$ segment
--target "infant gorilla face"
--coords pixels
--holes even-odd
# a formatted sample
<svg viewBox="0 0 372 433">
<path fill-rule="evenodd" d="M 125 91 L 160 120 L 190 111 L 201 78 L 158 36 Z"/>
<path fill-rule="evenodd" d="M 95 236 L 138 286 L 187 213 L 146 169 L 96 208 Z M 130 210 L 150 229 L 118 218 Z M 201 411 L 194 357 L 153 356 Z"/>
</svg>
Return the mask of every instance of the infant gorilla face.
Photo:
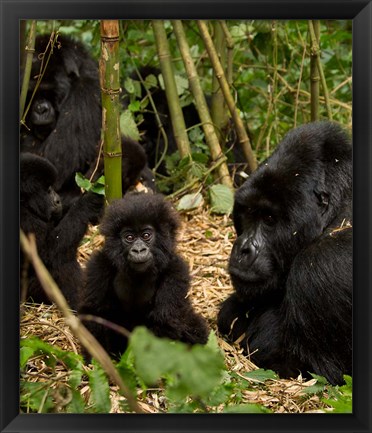
<svg viewBox="0 0 372 433">
<path fill-rule="evenodd" d="M 136 227 L 126 227 L 122 230 L 121 235 L 127 262 L 132 269 L 137 272 L 145 272 L 153 265 L 154 259 L 151 249 L 155 241 L 155 231 L 153 227 L 149 225 L 144 226 Z"/>
</svg>

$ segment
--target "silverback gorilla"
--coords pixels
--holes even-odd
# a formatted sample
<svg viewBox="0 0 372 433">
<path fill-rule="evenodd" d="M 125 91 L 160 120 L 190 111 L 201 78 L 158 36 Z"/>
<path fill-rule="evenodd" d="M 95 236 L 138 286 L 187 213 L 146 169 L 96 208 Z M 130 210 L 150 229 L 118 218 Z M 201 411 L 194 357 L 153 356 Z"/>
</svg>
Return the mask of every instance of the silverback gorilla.
<svg viewBox="0 0 372 433">
<path fill-rule="evenodd" d="M 79 314 L 98 316 L 124 327 L 130 331 L 137 325 L 147 326 L 155 335 L 181 341 L 192 344 L 198 343 L 205 344 L 208 337 L 208 330 L 205 320 L 193 310 L 190 300 L 186 297 L 190 286 L 190 278 L 187 265 L 175 250 L 176 231 L 178 227 L 178 219 L 176 213 L 161 195 L 137 194 L 127 194 L 123 199 L 115 202 L 108 207 L 100 228 L 101 233 L 105 236 L 105 243 L 102 250 L 95 252 L 87 264 L 87 275 L 85 287 L 80 294 Z M 110 354 L 117 355 L 124 352 L 127 342 L 125 337 L 99 323 L 88 321 L 85 325 L 101 343 Z"/>
<path fill-rule="evenodd" d="M 259 367 L 276 370 L 282 377 L 291 377 L 312 372 L 326 377 L 331 384 L 342 384 L 344 374 L 351 374 L 352 368 L 352 232 L 351 223 L 352 175 L 352 148 L 350 140 L 340 127 L 335 124 L 326 122 L 315 122 L 296 128 L 288 133 L 272 155 L 250 177 L 236 193 L 233 212 L 234 225 L 238 236 L 233 246 L 229 262 L 229 271 L 235 292 L 223 302 L 218 315 L 218 327 L 220 332 L 227 335 L 234 341 L 244 335 L 240 343 L 244 350 Z"/>
<path fill-rule="evenodd" d="M 41 81 L 33 98 L 31 107 L 26 118 L 27 128 L 23 127 L 21 133 L 21 151 L 33 153 L 46 158 L 56 167 L 58 174 L 55 185 L 56 190 L 64 200 L 79 195 L 80 191 L 75 182 L 75 172 L 80 172 L 87 176 L 93 172 L 97 159 L 101 133 L 101 100 L 98 67 L 97 63 L 90 55 L 83 44 L 67 36 L 59 35 Z M 123 137 L 122 181 L 123 192 L 136 183 L 146 165 L 147 157 L 141 145 L 127 137 Z M 46 63 L 49 51 L 45 52 L 50 43 L 50 35 L 40 35 L 36 39 L 28 96 L 28 102 L 37 85 L 42 63 Z M 96 177 L 102 174 L 101 169 Z"/>
</svg>

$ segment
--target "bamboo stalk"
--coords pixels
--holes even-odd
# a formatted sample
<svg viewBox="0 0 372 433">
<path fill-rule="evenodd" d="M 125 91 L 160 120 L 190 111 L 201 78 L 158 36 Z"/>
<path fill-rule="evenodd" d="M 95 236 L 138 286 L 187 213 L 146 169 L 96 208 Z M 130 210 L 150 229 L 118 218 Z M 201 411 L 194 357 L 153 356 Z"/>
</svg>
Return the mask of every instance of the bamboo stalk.
<svg viewBox="0 0 372 433">
<path fill-rule="evenodd" d="M 226 108 L 224 97 L 218 80 L 214 71 L 212 81 L 211 115 L 212 121 L 215 127 L 215 130 L 221 146 L 224 145 L 226 138 L 226 127 L 228 122 L 228 118 Z M 219 56 L 221 64 L 225 66 L 226 60 L 226 40 L 222 28 L 221 23 L 215 20 L 214 25 L 214 34 L 216 50 Z"/>
<path fill-rule="evenodd" d="M 119 27 L 118 20 L 102 20 L 100 24 L 101 36 L 101 55 L 99 64 L 102 105 L 102 121 L 104 161 L 105 187 L 105 194 L 107 202 L 110 203 L 114 200 L 122 197 L 122 166 L 121 164 L 122 156 L 120 126 L 120 109 L 119 96 L 121 91 L 120 87 L 119 64 Z"/>
<path fill-rule="evenodd" d="M 197 109 L 202 125 L 207 143 L 210 149 L 211 155 L 214 162 L 218 161 L 223 155 L 212 121 L 208 108 L 204 93 L 202 89 L 195 65 L 190 52 L 181 20 L 173 20 L 172 23 L 174 31 L 181 54 L 189 80 L 191 91 L 194 97 Z M 232 188 L 232 181 L 226 163 L 222 163 L 218 168 L 218 172 L 222 183 Z"/>
<path fill-rule="evenodd" d="M 214 70 L 219 81 L 226 102 L 235 125 L 240 144 L 241 145 L 249 166 L 250 171 L 253 172 L 257 167 L 257 162 L 252 150 L 250 141 L 245 129 L 242 121 L 236 109 L 234 101 L 227 81 L 225 75 L 214 46 L 205 21 L 199 20 L 197 22 L 198 26 Z"/>
<path fill-rule="evenodd" d="M 118 385 L 122 394 L 127 400 L 129 406 L 135 413 L 143 413 L 137 401 L 132 394 L 123 381 L 117 370 L 113 364 L 108 354 L 96 339 L 72 312 L 67 302 L 62 293 L 37 253 L 36 242 L 35 237 L 31 234 L 28 238 L 21 229 L 20 236 L 20 240 L 21 246 L 34 268 L 37 276 L 42 286 L 50 300 L 55 303 L 65 318 L 66 323 L 70 328 L 72 332 L 79 340 L 92 357 L 94 357 L 102 366 L 106 373 L 114 383 Z"/>
<path fill-rule="evenodd" d="M 35 50 L 36 26 L 36 20 L 32 20 L 30 25 L 30 29 L 25 47 L 26 56 L 26 60 L 24 70 L 21 93 L 20 98 L 20 120 L 22 118 L 24 111 L 28 90 L 32 66 L 33 55 Z"/>
<path fill-rule="evenodd" d="M 327 113 L 329 120 L 332 120 L 332 114 L 328 90 L 324 73 L 321 62 L 320 53 L 320 48 L 318 44 L 314 27 L 313 22 L 309 20 L 309 27 L 311 40 L 311 44 L 316 54 L 316 62 L 322 85 L 323 92 Z"/>
<path fill-rule="evenodd" d="M 227 70 L 226 77 L 230 88 L 232 87 L 233 83 L 233 58 L 234 42 L 230 32 L 227 25 L 225 21 L 220 21 L 221 26 L 225 36 L 226 45 L 227 49 Z"/>
<path fill-rule="evenodd" d="M 176 142 L 181 158 L 188 156 L 191 154 L 189 142 L 182 110 L 180 104 L 171 61 L 171 57 L 168 43 L 163 21 L 159 20 L 153 20 L 152 23 L 159 60 L 161 70 L 164 81 L 166 95 L 170 113 L 171 121 Z"/>
<path fill-rule="evenodd" d="M 311 99 L 311 121 L 315 121 L 319 119 L 319 84 L 320 78 L 317 63 L 317 57 L 319 53 L 320 28 L 320 24 L 319 20 L 312 20 L 316 45 L 313 44 L 313 40 L 311 37 L 310 56 L 310 77 L 311 85 L 310 89 Z M 310 26 L 310 20 L 309 22 L 309 28 Z"/>
</svg>

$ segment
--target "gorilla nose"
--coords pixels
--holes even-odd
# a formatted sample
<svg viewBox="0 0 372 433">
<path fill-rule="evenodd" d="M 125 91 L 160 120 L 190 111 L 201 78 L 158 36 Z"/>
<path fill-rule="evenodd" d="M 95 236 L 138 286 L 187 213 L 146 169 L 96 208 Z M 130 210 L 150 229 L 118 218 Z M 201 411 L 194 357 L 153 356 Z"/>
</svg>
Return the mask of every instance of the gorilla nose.
<svg viewBox="0 0 372 433">
<path fill-rule="evenodd" d="M 146 252 L 147 251 L 147 247 L 141 247 L 133 246 L 132 248 L 132 252 L 136 254 L 142 254 Z"/>
<path fill-rule="evenodd" d="M 241 247 L 241 253 L 244 257 L 247 265 L 251 265 L 256 259 L 258 254 L 258 246 L 259 248 L 257 241 L 254 239 L 248 238 L 248 239 L 244 241 Z"/>
<path fill-rule="evenodd" d="M 45 101 L 37 103 L 34 109 L 38 114 L 43 114 L 47 112 L 48 112 L 49 108 L 49 104 Z"/>
</svg>

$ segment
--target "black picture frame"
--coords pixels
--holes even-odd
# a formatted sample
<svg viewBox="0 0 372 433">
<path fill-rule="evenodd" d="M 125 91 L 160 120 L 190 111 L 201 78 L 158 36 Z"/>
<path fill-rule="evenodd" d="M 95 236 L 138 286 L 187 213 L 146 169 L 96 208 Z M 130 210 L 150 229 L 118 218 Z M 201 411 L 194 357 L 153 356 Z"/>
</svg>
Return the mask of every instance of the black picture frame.
<svg viewBox="0 0 372 433">
<path fill-rule="evenodd" d="M 370 1 L 360 0 L 288 1 L 258 0 L 164 0 L 72 1 L 0 0 L 1 62 L 1 91 L 0 106 L 1 118 L 0 177 L 1 216 L 0 231 L 1 330 L 0 375 L 0 432 L 211 432 L 355 432 L 372 432 L 371 370 L 372 326 L 371 256 L 372 186 L 371 176 L 372 158 L 372 109 L 372 6 Z M 178 414 L 152 415 L 110 414 L 100 415 L 19 415 L 19 199 L 18 176 L 19 140 L 18 111 L 19 19 L 50 19 L 172 19 L 299 19 L 353 19 L 353 157 L 354 161 L 353 190 L 354 275 L 353 318 L 353 414 L 328 415 L 322 414 L 278 414 L 262 415 L 258 414 L 184 415 Z"/>
</svg>

